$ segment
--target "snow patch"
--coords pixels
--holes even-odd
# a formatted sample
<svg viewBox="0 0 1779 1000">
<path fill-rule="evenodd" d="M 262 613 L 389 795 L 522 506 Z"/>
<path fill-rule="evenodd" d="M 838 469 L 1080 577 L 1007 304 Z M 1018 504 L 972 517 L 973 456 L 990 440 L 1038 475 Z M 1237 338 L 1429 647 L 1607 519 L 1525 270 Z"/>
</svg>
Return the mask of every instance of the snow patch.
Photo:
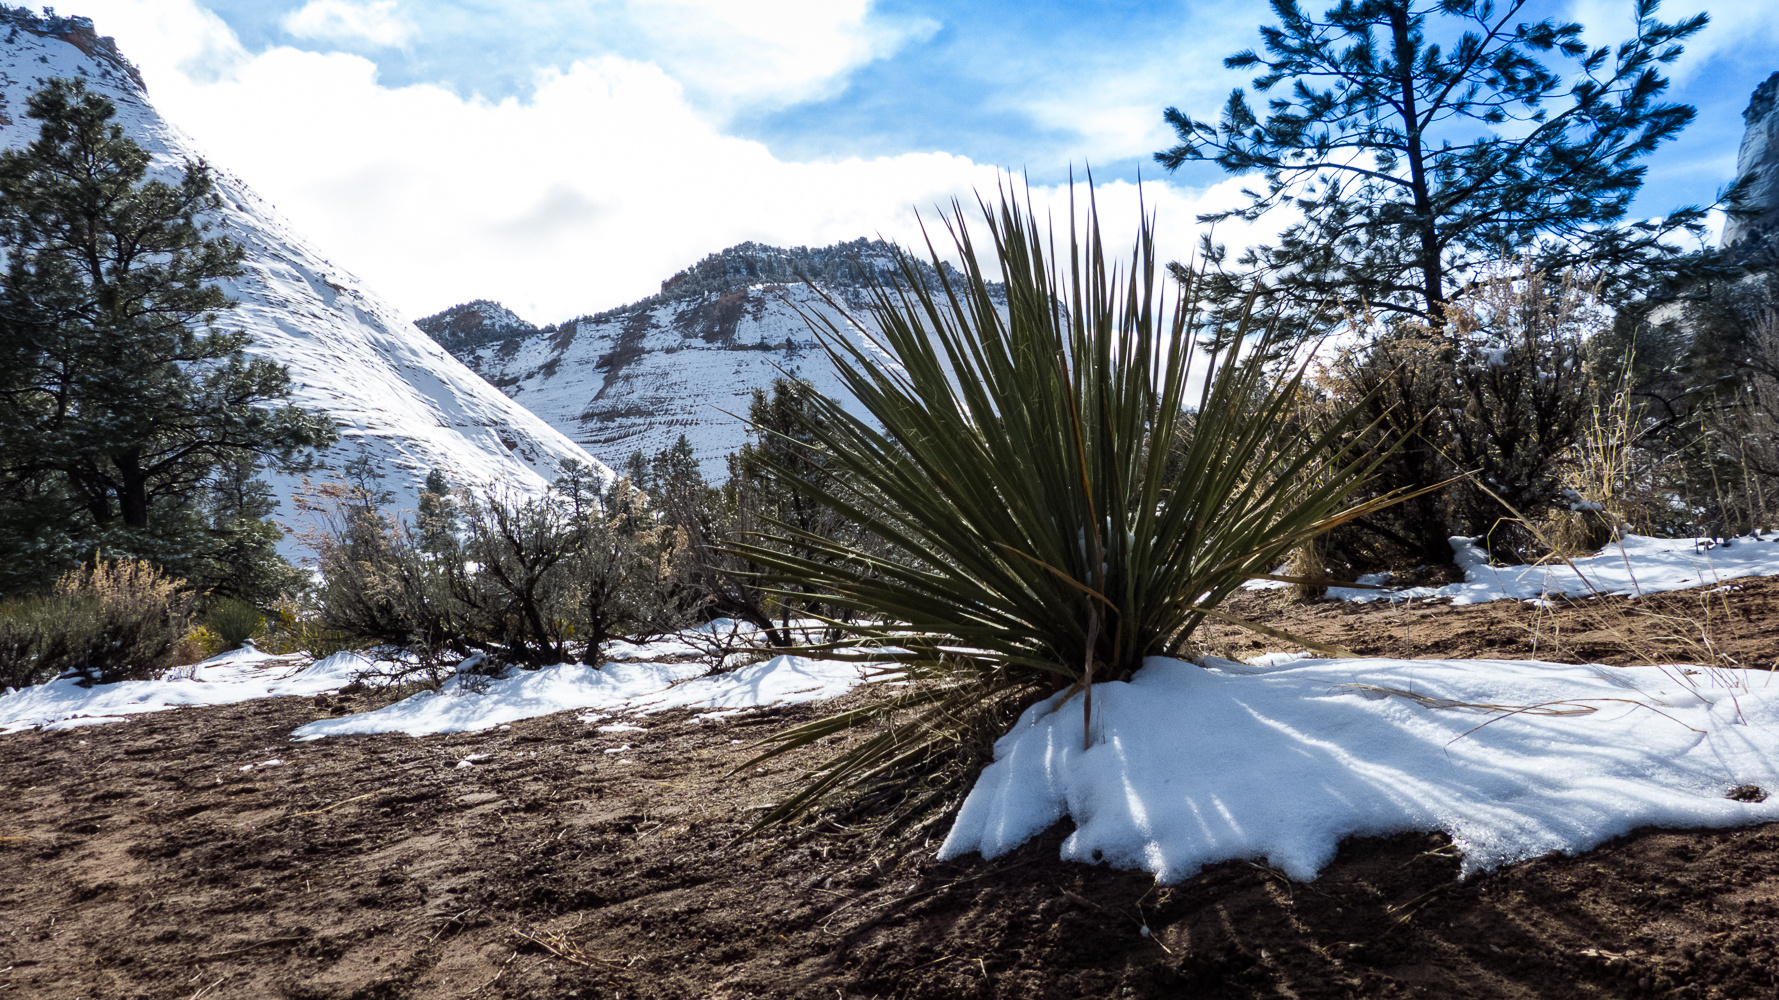
<svg viewBox="0 0 1779 1000">
<path fill-rule="evenodd" d="M 1175 883 L 1218 861 L 1260 857 L 1300 881 L 1315 878 L 1345 837 L 1442 830 L 1463 850 L 1465 874 L 1548 853 L 1582 851 L 1641 826 L 1718 827 L 1779 820 L 1779 794 L 1759 803 L 1731 800 L 1725 793 L 1748 783 L 1779 792 L 1779 688 L 1698 685 L 1719 675 L 1659 667 L 1630 668 L 1493 660 L 1304 659 L 1265 668 L 1208 658 L 1206 666 L 1156 657 L 1128 681 L 1094 686 L 1091 746 L 1085 750 L 1081 701 L 1056 696 L 1029 709 L 995 748 L 995 758 L 969 794 L 939 854 L 944 860 L 975 852 L 996 858 L 1068 816 L 1077 826 L 1060 848 L 1065 859 L 1150 871 L 1163 883 Z M 1469 706 L 1545 706 L 1581 714 L 1503 714 Z"/>
<path fill-rule="evenodd" d="M 1685 589 L 1740 577 L 1779 575 L 1779 535 L 1753 536 L 1724 540 L 1697 538 L 1670 539 L 1628 534 L 1620 545 L 1610 545 L 1594 555 L 1546 565 L 1494 566 L 1477 538 L 1452 537 L 1454 561 L 1464 573 L 1465 581 L 1440 587 L 1417 587 L 1386 590 L 1329 587 L 1328 598 L 1360 602 L 1383 600 L 1449 599 L 1451 604 L 1469 604 L 1508 599 L 1531 600 L 1595 595 L 1629 596 Z M 1382 583 L 1378 578 L 1361 578 L 1360 583 Z"/>
<path fill-rule="evenodd" d="M 562 711 L 589 711 L 607 716 L 655 713 L 669 709 L 740 710 L 769 705 L 798 703 L 836 697 L 863 681 L 872 668 L 860 664 L 782 655 L 726 673 L 703 677 L 708 667 L 700 663 L 612 663 L 598 669 L 579 664 L 562 664 L 531 671 L 512 671 L 502 677 L 468 686 L 454 676 L 436 692 L 423 692 L 376 711 L 316 721 L 296 729 L 294 739 L 307 740 L 337 735 L 398 732 L 414 736 L 484 730 L 503 724 Z"/>
<path fill-rule="evenodd" d="M 82 688 L 74 678 L 63 678 L 0 695 L 0 735 L 28 729 L 67 729 L 82 726 L 125 721 L 130 716 L 182 707 L 232 704 L 253 699 L 282 696 L 311 696 L 336 691 L 375 666 L 359 654 L 343 652 L 309 664 L 299 658 L 275 656 L 248 648 L 220 655 L 161 680 L 127 681 Z"/>
</svg>

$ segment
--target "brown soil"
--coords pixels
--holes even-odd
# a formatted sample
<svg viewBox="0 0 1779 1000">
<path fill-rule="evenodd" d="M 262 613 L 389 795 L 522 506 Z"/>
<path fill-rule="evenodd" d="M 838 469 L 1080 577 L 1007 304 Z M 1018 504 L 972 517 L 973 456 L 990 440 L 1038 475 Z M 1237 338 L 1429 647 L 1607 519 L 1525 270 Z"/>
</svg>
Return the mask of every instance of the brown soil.
<svg viewBox="0 0 1779 1000">
<path fill-rule="evenodd" d="M 750 741 L 820 708 L 773 710 L 702 724 L 683 713 L 653 717 L 650 732 L 602 734 L 565 713 L 483 733 L 421 738 L 379 735 L 290 744 L 293 727 L 364 703 L 340 697 L 278 699 L 144 716 L 123 724 L 0 737 L 0 997 L 90 998 L 773 997 L 1779 997 L 1779 825 L 1728 831 L 1641 831 L 1578 857 L 1549 857 L 1458 882 L 1456 857 L 1439 835 L 1349 841 L 1317 881 L 1297 884 L 1255 862 L 1227 862 L 1177 886 L 1158 888 L 1145 875 L 1057 861 L 1061 827 L 1003 859 L 936 863 L 926 851 L 877 865 L 864 838 L 838 831 L 805 843 L 733 840 L 814 756 L 731 776 Z M 1266 593 L 1238 601 L 1250 615 L 1363 653 L 1511 657 L 1576 655 L 1625 663 L 1646 657 L 1648 642 L 1693 640 L 1648 623 L 1699 611 L 1700 594 L 1644 602 L 1594 602 L 1571 608 L 1300 605 Z M 1714 648 L 1747 664 L 1770 665 L 1779 581 L 1753 580 L 1709 599 Z M 1610 637 L 1628 621 L 1649 627 L 1629 644 Z M 1249 640 L 1209 636 L 1232 653 Z"/>
</svg>

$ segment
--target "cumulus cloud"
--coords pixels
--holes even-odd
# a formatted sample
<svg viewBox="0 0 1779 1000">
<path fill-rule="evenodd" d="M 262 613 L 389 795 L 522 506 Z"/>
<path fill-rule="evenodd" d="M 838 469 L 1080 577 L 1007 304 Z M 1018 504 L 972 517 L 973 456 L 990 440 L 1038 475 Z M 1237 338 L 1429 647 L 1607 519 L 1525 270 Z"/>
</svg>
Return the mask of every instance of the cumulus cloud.
<svg viewBox="0 0 1779 1000">
<path fill-rule="evenodd" d="M 843 83 L 846 72 L 872 60 L 888 56 L 910 41 L 924 40 L 940 27 L 926 18 L 899 20 L 873 14 L 868 0 L 635 0 L 625 12 L 645 40 L 650 58 L 723 112 L 745 105 L 784 104 L 825 96 Z"/>
<path fill-rule="evenodd" d="M 358 4 L 350 0 L 311 0 L 305 6 L 286 15 L 280 22 L 285 31 L 298 38 L 339 43 L 363 43 L 383 47 L 400 47 L 414 34 L 415 26 L 398 13 L 396 0 L 372 0 Z"/>
<path fill-rule="evenodd" d="M 197 30 L 216 21 L 192 0 L 93 0 L 94 18 L 142 68 L 158 107 L 221 166 L 234 172 L 274 203 L 319 248 L 413 317 L 473 298 L 495 298 L 536 322 L 555 321 L 628 302 L 657 290 L 659 281 L 709 253 L 748 239 L 780 245 L 817 245 L 877 234 L 915 246 L 921 240 L 916 208 L 931 222 L 934 207 L 993 190 L 1002 179 L 994 168 L 943 151 L 813 162 L 779 159 L 763 144 L 730 134 L 688 99 L 683 83 L 656 63 L 610 55 L 540 72 L 528 97 L 492 101 L 430 85 L 385 87 L 373 63 L 360 55 L 277 47 L 253 54 Z M 1147 209 L 1160 215 L 1163 252 L 1173 258 L 1191 254 L 1195 213 L 1238 202 L 1238 180 L 1199 191 L 1157 181 L 1141 192 Z M 1138 219 L 1138 192 L 1132 184 L 1109 184 L 1098 195 L 1113 245 L 1129 240 Z M 227 47 L 226 72 L 206 76 L 185 69 L 196 51 L 212 52 Z M 1066 191 L 1048 187 L 1033 192 L 1040 208 L 1067 220 Z M 1239 246 L 1244 234 L 1228 227 L 1217 235 Z"/>
</svg>

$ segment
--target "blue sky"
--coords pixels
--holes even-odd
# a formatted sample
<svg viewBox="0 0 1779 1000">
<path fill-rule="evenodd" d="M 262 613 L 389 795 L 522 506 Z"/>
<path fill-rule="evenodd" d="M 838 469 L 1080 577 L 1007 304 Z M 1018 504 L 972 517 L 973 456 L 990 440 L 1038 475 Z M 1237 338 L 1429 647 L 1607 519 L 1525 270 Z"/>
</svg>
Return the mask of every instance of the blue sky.
<svg viewBox="0 0 1779 1000">
<path fill-rule="evenodd" d="M 82 9 L 142 67 L 156 102 L 223 164 L 271 197 L 296 224 L 413 315 L 472 297 L 494 297 L 543 322 L 637 298 L 678 267 L 741 239 L 813 244 L 877 233 L 908 240 L 917 233 L 912 211 L 993 183 L 995 167 L 1023 170 L 1048 193 L 1086 162 L 1105 183 L 1146 179 L 1145 203 L 1162 214 L 1167 246 L 1183 254 L 1195 234 L 1195 211 L 1229 204 L 1237 186 L 1208 165 L 1164 175 L 1149 156 L 1170 142 L 1160 114 L 1167 105 L 1212 118 L 1230 88 L 1246 81 L 1220 64 L 1223 56 L 1256 43 L 1262 4 L 1019 1 L 952 5 L 915 0 L 536 0 L 95 0 Z M 1711 200 L 1731 178 L 1749 90 L 1779 67 L 1779 0 L 1731 3 L 1704 4 L 1715 21 L 1672 69 L 1672 98 L 1696 105 L 1700 118 L 1684 137 L 1652 157 L 1638 216 Z M 1618 41 L 1630 27 L 1628 0 L 1573 0 L 1534 6 L 1535 16 L 1578 19 L 1596 42 Z M 1135 191 L 1115 184 L 1109 202 L 1134 217 Z M 1669 0 L 1661 15 L 1670 21 L 1702 8 Z"/>
</svg>

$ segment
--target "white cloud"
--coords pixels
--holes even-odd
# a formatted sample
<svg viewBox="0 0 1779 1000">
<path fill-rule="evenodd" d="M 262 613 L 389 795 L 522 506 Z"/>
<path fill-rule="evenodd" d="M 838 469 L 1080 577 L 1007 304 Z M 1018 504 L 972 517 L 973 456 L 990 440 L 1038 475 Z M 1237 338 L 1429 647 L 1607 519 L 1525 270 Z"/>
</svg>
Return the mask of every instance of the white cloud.
<svg viewBox="0 0 1779 1000">
<path fill-rule="evenodd" d="M 398 14 L 396 0 L 372 0 L 358 4 L 350 0 L 311 0 L 305 6 L 285 16 L 280 23 L 283 29 L 293 36 L 304 39 L 347 43 L 365 42 L 382 47 L 400 47 L 414 34 L 415 26 Z"/>
<path fill-rule="evenodd" d="M 1687 83 L 1713 59 L 1740 50 L 1767 52 L 1779 46 L 1779 0 L 1736 0 L 1711 5 L 1709 25 L 1684 43 L 1684 50 L 1677 60 L 1664 68 L 1664 73 L 1678 84 Z M 1587 43 L 1596 46 L 1614 46 L 1631 37 L 1635 24 L 1633 0 L 1571 0 L 1568 16 L 1584 26 Z M 1657 12 L 1657 19 L 1666 22 L 1681 21 L 1706 7 L 1699 1 L 1672 3 L 1669 8 Z"/>
<path fill-rule="evenodd" d="M 874 59 L 886 57 L 910 41 L 928 38 L 939 26 L 925 19 L 899 23 L 872 16 L 869 0 L 634 0 L 625 11 L 647 43 L 651 58 L 725 112 L 742 105 L 785 104 L 825 96 L 842 83 L 847 72 Z"/>
<path fill-rule="evenodd" d="M 158 107 L 219 165 L 236 173 L 273 203 L 323 251 L 413 317 L 475 298 L 494 298 L 539 323 L 619 305 L 655 291 L 662 279 L 713 251 L 750 239 L 780 245 L 816 245 L 880 234 L 912 246 L 920 240 L 915 207 L 932 222 L 932 207 L 959 197 L 972 206 L 971 188 L 991 193 L 1000 178 L 992 167 L 944 152 L 808 163 L 778 159 L 763 144 L 727 134 L 689 101 L 680 82 L 658 65 L 609 55 L 540 73 L 530 97 L 493 102 L 433 86 L 383 87 L 371 62 L 357 55 L 274 48 L 256 55 L 210 32 L 219 22 L 190 0 L 93 0 L 93 17 L 142 68 Z M 1160 214 L 1163 254 L 1182 258 L 1193 250 L 1196 212 L 1238 201 L 1239 179 L 1200 192 L 1152 181 L 1143 192 L 1149 209 Z M 1135 186 L 1111 183 L 1098 191 L 1110 246 L 1127 245 L 1138 216 Z M 1041 188 L 1033 199 L 1066 221 L 1063 191 Z M 201 53 L 228 71 L 201 75 L 186 68 Z M 1243 234 L 1227 226 L 1218 236 L 1240 246 Z"/>
</svg>

